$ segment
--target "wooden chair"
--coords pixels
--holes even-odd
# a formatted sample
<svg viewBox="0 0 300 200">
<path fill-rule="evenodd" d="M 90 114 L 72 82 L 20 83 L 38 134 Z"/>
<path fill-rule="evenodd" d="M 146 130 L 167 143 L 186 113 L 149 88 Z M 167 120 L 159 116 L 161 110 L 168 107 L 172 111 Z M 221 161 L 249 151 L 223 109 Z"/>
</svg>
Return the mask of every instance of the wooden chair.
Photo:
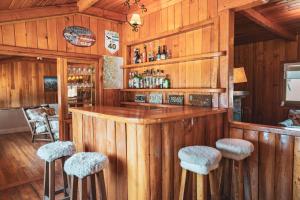
<svg viewBox="0 0 300 200">
<path fill-rule="evenodd" d="M 216 145 L 217 149 L 222 152 L 223 159 L 232 162 L 232 167 L 229 173 L 232 174 L 232 199 L 243 200 L 246 196 L 246 199 L 252 199 L 250 177 L 249 164 L 245 163 L 247 159 L 251 154 L 254 150 L 253 144 L 245 140 L 239 139 L 227 138 L 217 140 Z M 225 182 L 222 179 L 223 170 L 222 169 L 221 178 L 221 182 Z M 243 184 L 245 180 L 245 185 Z"/>
<path fill-rule="evenodd" d="M 69 195 L 69 188 L 68 179 L 66 173 L 63 171 L 63 180 L 64 186 L 61 190 L 55 191 L 55 167 L 56 161 L 60 160 L 62 165 L 62 170 L 63 170 L 65 161 L 66 159 L 75 153 L 75 146 L 72 142 L 66 141 L 67 142 L 58 141 L 56 142 L 50 143 L 43 146 L 38 149 L 37 154 L 41 159 L 45 161 L 44 180 L 44 198 L 42 199 L 55 200 L 55 195 L 63 192 L 66 198 L 66 200 Z"/>
<path fill-rule="evenodd" d="M 30 107 L 22 108 L 25 118 L 30 129 L 32 136 L 32 142 L 38 141 L 42 141 L 51 142 L 55 141 L 55 136 L 57 133 L 53 131 L 50 124 L 50 120 L 57 120 L 58 122 L 58 116 L 49 116 L 45 114 L 42 116 L 40 116 L 44 119 L 40 120 L 36 120 L 30 119 L 30 118 L 27 112 L 30 109 L 38 109 L 44 107 L 49 108 L 48 104 L 44 106 Z M 45 131 L 41 132 L 38 132 L 37 129 L 41 123 L 44 127 L 45 125 Z"/>
<path fill-rule="evenodd" d="M 187 183 L 187 179 L 188 175 L 195 174 L 196 176 L 196 186 L 192 186 L 197 188 L 196 191 L 197 195 L 197 200 L 206 200 L 208 195 L 206 193 L 205 177 L 208 176 L 209 180 L 210 188 L 210 195 L 212 200 L 219 200 L 220 198 L 218 186 L 218 181 L 216 175 L 215 177 L 215 172 L 218 167 L 220 161 L 222 157 L 220 152 L 212 147 L 200 146 L 191 146 L 180 149 L 178 155 L 181 161 L 180 164 L 182 168 L 181 182 L 180 189 L 179 200 L 183 200 L 186 199 Z"/>
<path fill-rule="evenodd" d="M 99 195 L 101 200 L 107 200 L 105 184 L 104 177 L 103 169 L 107 166 L 108 162 L 108 158 L 100 153 L 88 152 L 82 152 L 74 155 L 65 162 L 64 170 L 68 175 L 72 177 L 71 180 L 71 189 L 70 200 L 77 200 L 78 194 L 78 184 L 79 186 L 79 199 L 84 200 L 88 199 L 93 200 L 97 200 L 96 193 L 96 182 L 98 186 Z M 88 196 L 88 194 L 88 181 L 90 181 L 90 191 Z"/>
</svg>

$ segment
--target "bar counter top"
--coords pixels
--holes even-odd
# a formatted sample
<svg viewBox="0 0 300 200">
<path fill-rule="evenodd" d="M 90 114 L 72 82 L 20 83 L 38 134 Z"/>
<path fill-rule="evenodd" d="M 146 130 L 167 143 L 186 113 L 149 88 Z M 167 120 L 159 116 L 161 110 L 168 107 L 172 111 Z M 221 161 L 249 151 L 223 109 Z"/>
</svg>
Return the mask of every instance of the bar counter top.
<svg viewBox="0 0 300 200">
<path fill-rule="evenodd" d="M 166 122 L 195 117 L 199 117 L 204 116 L 227 112 L 227 109 L 211 108 L 203 108 L 184 106 L 185 107 L 163 108 L 158 108 L 147 110 L 140 108 L 113 107 L 105 106 L 94 106 L 96 107 L 74 108 L 70 108 L 71 113 L 81 113 L 85 115 L 106 119 L 112 120 L 120 122 L 132 123 L 141 124 L 152 124 Z"/>
</svg>

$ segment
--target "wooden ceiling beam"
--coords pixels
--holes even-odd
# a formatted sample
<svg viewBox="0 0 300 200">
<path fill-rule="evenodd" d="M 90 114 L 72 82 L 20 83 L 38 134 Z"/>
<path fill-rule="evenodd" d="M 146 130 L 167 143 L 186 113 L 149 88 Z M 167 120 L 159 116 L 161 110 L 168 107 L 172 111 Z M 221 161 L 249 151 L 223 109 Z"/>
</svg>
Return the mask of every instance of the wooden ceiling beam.
<svg viewBox="0 0 300 200">
<path fill-rule="evenodd" d="M 78 8 L 79 12 L 82 12 L 93 6 L 95 3 L 99 1 L 100 0 L 79 0 L 77 3 Z"/>
<path fill-rule="evenodd" d="M 76 4 L 66 4 L 62 5 L 50 6 L 44 7 L 30 8 L 26 8 L 6 10 L 1 10 L 0 13 L 0 23 L 2 23 L 27 20 L 38 18 L 48 17 L 53 16 L 57 16 L 75 13 L 78 12 L 78 8 L 77 8 Z"/>
<path fill-rule="evenodd" d="M 274 34 L 278 35 L 278 36 L 288 40 L 296 40 L 296 34 L 291 32 L 290 31 L 275 23 L 270 20 L 257 11 L 253 9 L 248 9 L 240 12 L 242 13 L 242 14 L 252 21 L 268 30 Z"/>
<path fill-rule="evenodd" d="M 256 6 L 265 4 L 269 2 L 271 0 L 218 0 L 218 10 L 220 11 L 228 9 L 235 9 L 233 10 L 238 11 L 248 9 Z"/>
<path fill-rule="evenodd" d="M 0 11 L 0 22 L 1 24 L 17 22 L 20 21 L 31 20 L 39 18 L 44 18 L 51 17 L 60 16 L 78 13 L 78 8 L 76 3 L 72 4 L 67 4 L 54 6 L 50 6 L 33 8 L 26 8 L 18 9 L 4 10 Z M 126 16 L 122 14 L 116 12 L 104 10 L 102 9 L 92 7 L 82 12 L 84 14 L 90 15 L 107 19 L 112 20 L 119 21 L 121 22 L 126 21 Z"/>
</svg>

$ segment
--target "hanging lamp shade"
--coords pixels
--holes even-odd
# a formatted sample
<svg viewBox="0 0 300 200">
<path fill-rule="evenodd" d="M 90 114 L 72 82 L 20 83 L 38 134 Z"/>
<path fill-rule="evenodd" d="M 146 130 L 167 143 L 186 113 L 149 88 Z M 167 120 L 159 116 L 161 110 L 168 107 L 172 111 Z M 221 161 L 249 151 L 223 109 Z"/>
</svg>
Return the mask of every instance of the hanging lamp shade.
<svg viewBox="0 0 300 200">
<path fill-rule="evenodd" d="M 244 67 L 240 67 L 238 68 L 234 68 L 234 83 L 246 83 L 247 81 L 247 79 Z"/>
<path fill-rule="evenodd" d="M 132 16 L 130 20 L 130 24 L 134 26 L 139 25 L 141 25 L 142 24 L 141 19 L 139 14 L 135 13 L 133 14 L 132 15 Z"/>
</svg>

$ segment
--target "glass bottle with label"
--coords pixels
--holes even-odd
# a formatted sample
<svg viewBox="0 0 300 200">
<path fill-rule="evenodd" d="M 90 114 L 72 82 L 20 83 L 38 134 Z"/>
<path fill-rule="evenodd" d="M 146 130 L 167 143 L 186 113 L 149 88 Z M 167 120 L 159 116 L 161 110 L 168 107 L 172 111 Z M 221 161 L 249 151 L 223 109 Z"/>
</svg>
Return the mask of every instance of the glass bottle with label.
<svg viewBox="0 0 300 200">
<path fill-rule="evenodd" d="M 161 49 L 159 45 L 157 55 L 156 54 L 156 59 L 157 61 L 161 60 Z"/>
<path fill-rule="evenodd" d="M 161 60 L 165 60 L 167 56 L 167 49 L 165 44 L 163 47 L 163 51 L 161 55 Z"/>
<path fill-rule="evenodd" d="M 169 78 L 167 74 L 163 81 L 163 88 L 165 89 L 169 89 L 171 87 L 171 83 Z"/>
</svg>

